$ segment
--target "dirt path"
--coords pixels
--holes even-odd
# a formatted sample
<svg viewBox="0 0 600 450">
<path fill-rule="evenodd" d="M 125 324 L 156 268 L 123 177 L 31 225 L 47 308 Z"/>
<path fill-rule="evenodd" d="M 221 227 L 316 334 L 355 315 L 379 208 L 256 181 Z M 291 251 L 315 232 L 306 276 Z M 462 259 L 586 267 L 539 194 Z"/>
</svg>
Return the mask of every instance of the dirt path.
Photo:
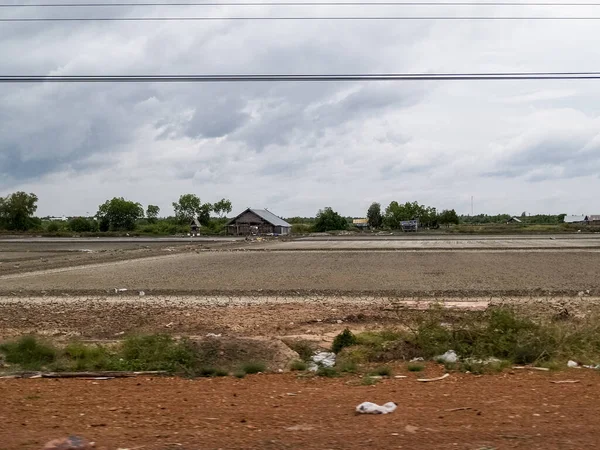
<svg viewBox="0 0 600 450">
<path fill-rule="evenodd" d="M 100 449 L 134 448 L 142 450 L 209 449 L 381 449 L 403 448 L 436 449 L 446 448 L 469 449 L 572 449 L 595 448 L 600 438 L 597 421 L 600 410 L 600 386 L 598 374 L 590 370 L 569 370 L 553 373 L 515 371 L 493 376 L 454 374 L 440 382 L 420 383 L 415 380 L 419 375 L 398 370 L 409 378 L 385 380 L 374 386 L 361 386 L 357 377 L 334 379 L 314 378 L 302 379 L 293 374 L 250 376 L 242 380 L 231 378 L 214 379 L 142 378 L 100 381 L 86 380 L 0 380 L 0 441 L 3 450 L 39 450 L 46 440 L 71 434 L 80 434 L 96 442 Z M 353 407 L 365 400 L 377 402 L 396 401 L 399 406 L 395 413 L 385 416 L 356 416 Z M 567 379 L 579 381 L 572 384 L 553 384 Z M 438 368 L 429 368 L 427 376 L 440 373 Z"/>
</svg>

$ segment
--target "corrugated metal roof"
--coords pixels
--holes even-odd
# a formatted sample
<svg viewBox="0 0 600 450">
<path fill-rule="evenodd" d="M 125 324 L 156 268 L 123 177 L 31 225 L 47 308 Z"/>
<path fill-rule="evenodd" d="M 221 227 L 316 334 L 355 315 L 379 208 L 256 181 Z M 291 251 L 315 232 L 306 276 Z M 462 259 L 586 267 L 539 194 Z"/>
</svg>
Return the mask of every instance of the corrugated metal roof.
<svg viewBox="0 0 600 450">
<path fill-rule="evenodd" d="M 588 217 L 588 221 L 600 221 L 600 215 L 591 215 L 589 216 Z"/>
<path fill-rule="evenodd" d="M 573 223 L 584 222 L 585 220 L 585 216 L 583 215 L 569 215 L 564 217 L 564 223 Z"/>
<path fill-rule="evenodd" d="M 267 210 L 262 209 L 258 209 L 248 208 L 240 214 L 234 218 L 230 220 L 227 224 L 233 223 L 239 217 L 245 213 L 249 211 L 258 216 L 269 223 L 274 226 L 289 227 L 293 226 L 284 220 Z"/>
<path fill-rule="evenodd" d="M 257 209 L 251 209 L 249 210 L 274 226 L 291 227 L 291 225 L 284 220 L 267 210 Z"/>
</svg>

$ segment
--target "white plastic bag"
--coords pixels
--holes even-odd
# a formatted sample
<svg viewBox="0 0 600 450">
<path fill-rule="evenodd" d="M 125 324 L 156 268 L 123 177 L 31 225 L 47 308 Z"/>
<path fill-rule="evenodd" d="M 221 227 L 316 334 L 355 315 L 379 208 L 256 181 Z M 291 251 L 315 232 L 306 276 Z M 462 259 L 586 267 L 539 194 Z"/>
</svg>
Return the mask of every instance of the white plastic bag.
<svg viewBox="0 0 600 450">
<path fill-rule="evenodd" d="M 397 407 L 396 403 L 392 402 L 385 403 L 384 405 L 380 405 L 370 402 L 363 402 L 356 407 L 356 412 L 362 414 L 387 414 L 391 413 L 395 411 Z"/>
</svg>

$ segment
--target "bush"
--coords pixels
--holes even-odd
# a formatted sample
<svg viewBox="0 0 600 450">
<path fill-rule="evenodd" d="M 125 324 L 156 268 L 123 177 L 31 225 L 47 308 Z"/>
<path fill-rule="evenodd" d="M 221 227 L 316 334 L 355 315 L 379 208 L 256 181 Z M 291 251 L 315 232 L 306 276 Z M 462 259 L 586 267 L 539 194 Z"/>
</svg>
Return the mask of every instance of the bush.
<svg viewBox="0 0 600 450">
<path fill-rule="evenodd" d="M 316 373 L 317 376 L 327 377 L 330 378 L 334 377 L 338 377 L 339 375 L 338 371 L 334 368 L 332 367 L 328 367 L 322 366 L 320 367 L 319 367 Z"/>
<path fill-rule="evenodd" d="M 57 222 L 53 221 L 49 223 L 46 228 L 46 231 L 53 233 L 58 232 L 60 229 L 59 225 Z"/>
<path fill-rule="evenodd" d="M 141 371 L 152 370 L 165 370 L 171 372 L 182 370 L 187 371 L 192 371 L 197 367 L 199 362 L 197 353 L 190 343 L 184 340 L 180 341 L 175 341 L 171 336 L 158 334 L 156 335 L 134 336 L 125 339 L 121 347 L 120 355 L 123 360 L 124 365 L 124 369 Z"/>
<path fill-rule="evenodd" d="M 246 374 L 256 374 L 260 372 L 265 372 L 266 368 L 265 364 L 260 362 L 250 362 L 243 364 L 241 368 Z"/>
<path fill-rule="evenodd" d="M 303 371 L 307 370 L 308 366 L 306 362 L 305 361 L 297 360 L 292 362 L 291 367 L 290 365 L 291 370 L 298 371 Z"/>
<path fill-rule="evenodd" d="M 5 343 L 0 345 L 0 352 L 4 353 L 6 362 L 20 365 L 23 369 L 40 370 L 45 366 L 55 361 L 57 356 L 57 350 L 51 346 L 40 342 L 33 336 L 25 336 L 15 341 Z"/>
<path fill-rule="evenodd" d="M 315 343 L 307 340 L 289 340 L 284 343 L 290 348 L 298 353 L 300 357 L 303 361 L 309 361 L 314 354 L 317 348 Z"/>
<path fill-rule="evenodd" d="M 408 364 L 407 369 L 408 371 L 413 372 L 419 372 L 424 370 L 424 366 L 420 364 Z"/>
<path fill-rule="evenodd" d="M 388 376 L 388 377 L 392 375 L 392 371 L 390 367 L 386 366 L 381 366 L 377 368 L 371 373 L 371 375 L 384 376 Z"/>
<path fill-rule="evenodd" d="M 331 350 L 337 354 L 343 349 L 351 346 L 356 345 L 357 341 L 353 333 L 347 328 L 343 332 L 337 335 L 334 339 Z"/>
<path fill-rule="evenodd" d="M 70 219 L 69 224 L 69 229 L 74 232 L 90 232 L 95 231 L 95 225 L 89 220 L 85 218 L 81 217 Z"/>
</svg>

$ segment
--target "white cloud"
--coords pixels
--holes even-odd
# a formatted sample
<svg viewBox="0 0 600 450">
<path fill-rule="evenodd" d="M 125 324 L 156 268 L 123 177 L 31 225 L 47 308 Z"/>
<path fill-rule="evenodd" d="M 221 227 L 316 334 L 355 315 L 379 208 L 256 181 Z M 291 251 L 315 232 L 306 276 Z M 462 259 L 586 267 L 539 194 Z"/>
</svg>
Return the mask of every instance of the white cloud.
<svg viewBox="0 0 600 450">
<path fill-rule="evenodd" d="M 416 201 L 468 213 L 472 194 L 476 200 L 476 212 L 579 212 L 592 210 L 597 199 L 590 193 L 600 190 L 600 86 L 594 81 L 515 81 L 503 82 L 317 83 L 0 85 L 0 194 L 22 189 L 38 193 L 40 215 L 92 213 L 107 197 L 118 196 L 160 205 L 165 213 L 181 193 L 197 192 L 206 202 L 229 196 L 236 210 L 249 206 L 267 207 L 281 215 L 311 215 L 327 204 L 348 215 L 361 215 L 372 201 Z M 511 22 L 286 22 L 223 22 L 7 24 L 0 29 L 0 53 L 3 74 L 161 74 L 560 71 L 587 71 L 600 58 L 600 47 L 580 44 L 593 41 L 597 32 L 595 22 Z M 144 15 L 345 14 L 339 7 L 277 10 L 275 6 L 241 10 L 230 8 L 134 8 L 114 10 L 77 10 L 77 15 Z M 348 14 L 459 14 L 546 15 L 550 9 L 527 7 L 464 8 L 362 9 L 354 7 Z M 592 14 L 589 8 L 551 9 L 556 14 Z M 40 16 L 49 11 L 29 9 L 19 15 Z"/>
</svg>

